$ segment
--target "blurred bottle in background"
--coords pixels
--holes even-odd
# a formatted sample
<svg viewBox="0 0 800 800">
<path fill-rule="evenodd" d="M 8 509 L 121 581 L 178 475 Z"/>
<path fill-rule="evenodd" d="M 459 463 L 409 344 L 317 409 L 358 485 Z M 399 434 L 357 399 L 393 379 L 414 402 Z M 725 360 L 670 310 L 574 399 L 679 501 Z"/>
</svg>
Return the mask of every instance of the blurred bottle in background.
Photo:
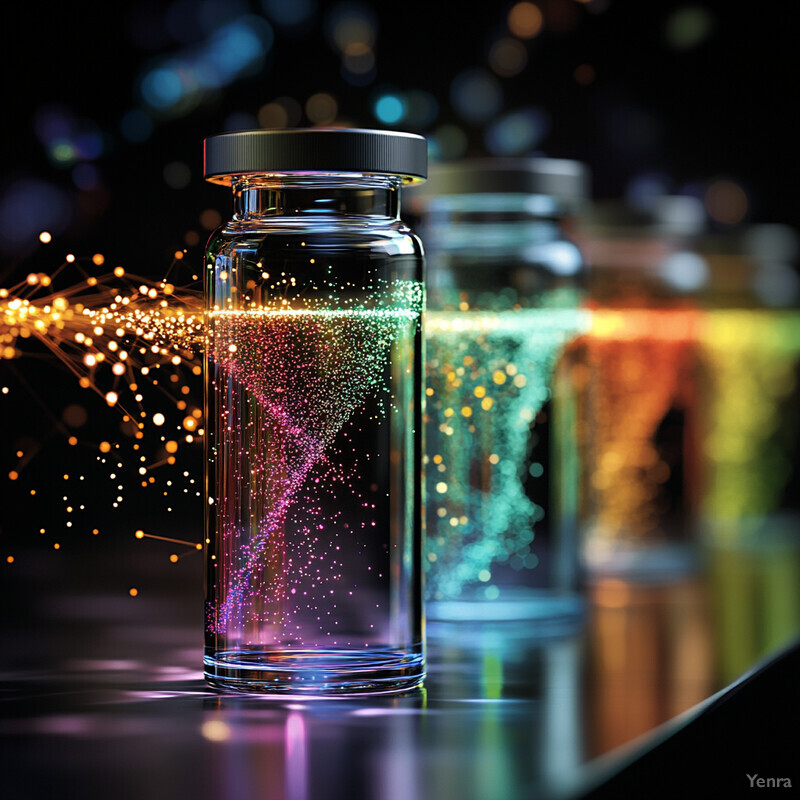
<svg viewBox="0 0 800 800">
<path fill-rule="evenodd" d="M 582 307 L 585 270 L 580 251 L 564 233 L 563 222 L 587 196 L 587 171 L 577 162 L 549 159 L 477 160 L 435 168 L 426 189 L 415 192 L 413 203 L 421 216 L 428 255 L 428 303 L 425 324 L 427 350 L 425 447 L 427 612 L 429 620 L 531 620 L 548 631 L 567 629 L 583 617 L 583 605 L 577 590 L 577 521 L 579 469 L 576 441 L 575 355 L 568 345 L 587 328 L 588 315 Z"/>
<path fill-rule="evenodd" d="M 671 580 L 689 574 L 696 566 L 699 449 L 697 331 L 701 315 L 696 297 L 708 281 L 708 266 L 695 249 L 694 240 L 703 227 L 703 206 L 693 198 L 664 196 L 655 201 L 647 211 L 637 211 L 617 203 L 597 203 L 579 222 L 578 238 L 590 266 L 591 330 L 583 341 L 585 363 L 578 428 L 583 464 L 583 559 L 589 575 L 595 578 L 615 577 L 642 581 Z"/>
<path fill-rule="evenodd" d="M 726 237 L 706 238 L 702 247 L 710 272 L 707 301 L 709 308 L 700 331 L 700 349 L 703 369 L 702 458 L 704 465 L 700 506 L 711 573 L 721 682 L 727 683 L 800 632 L 800 460 L 797 455 L 800 429 L 800 309 L 800 281 L 792 265 L 798 256 L 798 234 L 784 225 L 760 225 Z"/>
</svg>

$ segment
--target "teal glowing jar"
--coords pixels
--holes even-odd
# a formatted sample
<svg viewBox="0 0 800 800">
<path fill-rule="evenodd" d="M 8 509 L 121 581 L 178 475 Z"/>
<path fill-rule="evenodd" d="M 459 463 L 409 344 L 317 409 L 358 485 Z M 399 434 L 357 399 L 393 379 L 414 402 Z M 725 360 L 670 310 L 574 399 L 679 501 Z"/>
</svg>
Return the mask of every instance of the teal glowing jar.
<svg viewBox="0 0 800 800">
<path fill-rule="evenodd" d="M 581 306 L 585 271 L 580 252 L 565 233 L 564 220 L 587 193 L 587 172 L 576 162 L 548 159 L 481 160 L 438 167 L 414 199 L 422 216 L 428 252 L 428 302 L 425 321 L 427 357 L 425 449 L 426 545 L 425 556 L 427 616 L 433 621 L 530 619 L 544 633 L 573 628 L 583 615 L 577 566 L 577 514 L 579 474 L 575 434 L 574 362 L 570 344 L 587 328 L 588 316 Z"/>
<path fill-rule="evenodd" d="M 205 178 L 233 188 L 235 216 L 213 233 L 205 250 L 207 477 L 205 675 L 211 685 L 222 689 L 308 697 L 405 691 L 420 685 L 424 675 L 421 579 L 421 453 L 423 260 L 421 242 L 398 216 L 401 185 L 425 179 L 427 152 L 423 137 L 383 131 L 313 129 L 226 134 L 206 140 Z"/>
</svg>

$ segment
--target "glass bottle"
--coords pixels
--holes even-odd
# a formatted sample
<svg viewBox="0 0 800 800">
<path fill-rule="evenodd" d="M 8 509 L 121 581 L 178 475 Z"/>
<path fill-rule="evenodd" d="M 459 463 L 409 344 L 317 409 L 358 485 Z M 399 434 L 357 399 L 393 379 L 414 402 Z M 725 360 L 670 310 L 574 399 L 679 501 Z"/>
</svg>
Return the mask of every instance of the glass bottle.
<svg viewBox="0 0 800 800">
<path fill-rule="evenodd" d="M 400 187 L 424 179 L 428 163 L 424 138 L 395 132 L 335 129 L 225 133 L 205 141 L 205 178 L 233 188 L 234 216 L 211 235 L 206 252 L 207 553 L 205 675 L 211 685 L 223 689 L 307 696 L 394 692 L 420 686 L 424 675 L 420 565 L 421 529 L 420 443 L 421 439 L 423 263 L 421 242 L 400 219 Z"/>
<path fill-rule="evenodd" d="M 568 345 L 587 327 L 587 314 L 581 308 L 584 267 L 579 249 L 565 235 L 563 220 L 586 194 L 587 176 L 582 164 L 554 159 L 486 159 L 437 166 L 427 186 L 414 194 L 424 219 L 429 258 L 426 322 L 426 551 L 425 555 L 427 614 L 432 621 L 531 619 L 537 630 L 556 632 L 582 619 L 583 605 L 578 594 L 577 545 L 578 462 L 575 444 L 574 366 Z"/>
<path fill-rule="evenodd" d="M 617 202 L 597 203 L 578 225 L 579 240 L 589 262 L 592 326 L 584 341 L 587 393 L 579 414 L 583 460 L 586 465 L 582 514 L 584 562 L 590 576 L 629 578 L 639 580 L 673 579 L 689 573 L 697 566 L 696 535 L 699 471 L 698 333 L 702 315 L 699 297 L 708 282 L 708 264 L 696 251 L 695 239 L 704 224 L 703 206 L 693 197 L 661 197 L 647 210 L 637 210 Z"/>
<path fill-rule="evenodd" d="M 702 478 L 699 507 L 714 610 L 720 685 L 730 682 L 770 653 L 784 646 L 800 633 L 800 320 L 800 280 L 795 269 L 800 243 L 796 231 L 784 225 L 762 224 L 703 239 L 700 249 L 709 266 L 707 308 L 698 340 L 703 371 L 701 417 Z"/>
</svg>

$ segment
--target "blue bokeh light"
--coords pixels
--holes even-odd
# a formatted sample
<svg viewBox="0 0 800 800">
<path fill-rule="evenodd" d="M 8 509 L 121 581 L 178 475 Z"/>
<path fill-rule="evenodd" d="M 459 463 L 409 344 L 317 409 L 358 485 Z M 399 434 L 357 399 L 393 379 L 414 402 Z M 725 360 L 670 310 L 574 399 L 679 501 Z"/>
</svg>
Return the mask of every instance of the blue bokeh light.
<svg viewBox="0 0 800 800">
<path fill-rule="evenodd" d="M 178 103 L 183 95 L 182 79 L 175 68 L 160 67 L 149 72 L 142 79 L 141 90 L 143 99 L 152 107 L 156 109 L 166 109 Z"/>
<path fill-rule="evenodd" d="M 511 112 L 503 116 L 489 127 L 485 135 L 486 146 L 493 155 L 502 156 L 516 156 L 526 154 L 539 145 L 548 133 L 550 128 L 550 118 L 546 111 L 535 107 L 531 107 Z"/>
<path fill-rule="evenodd" d="M 474 123 L 485 122 L 500 112 L 503 100 L 502 90 L 499 82 L 492 74 L 481 68 L 475 68 L 462 71 L 451 83 L 450 97 L 452 105 L 460 116 L 466 121 Z"/>
<path fill-rule="evenodd" d="M 374 105 L 374 113 L 376 117 L 381 123 L 388 124 L 393 124 L 401 121 L 405 114 L 405 103 L 402 97 L 397 94 L 384 94 L 377 99 Z"/>
<path fill-rule="evenodd" d="M 274 44 L 274 32 L 268 21 L 254 15 L 244 15 L 213 31 L 205 43 L 186 49 L 169 60 L 158 63 L 144 74 L 140 86 L 142 98 L 149 107 L 159 112 L 173 115 L 183 113 L 199 104 L 206 97 L 205 90 L 216 90 L 224 87 L 239 77 L 253 73 L 263 66 L 264 57 Z"/>
</svg>

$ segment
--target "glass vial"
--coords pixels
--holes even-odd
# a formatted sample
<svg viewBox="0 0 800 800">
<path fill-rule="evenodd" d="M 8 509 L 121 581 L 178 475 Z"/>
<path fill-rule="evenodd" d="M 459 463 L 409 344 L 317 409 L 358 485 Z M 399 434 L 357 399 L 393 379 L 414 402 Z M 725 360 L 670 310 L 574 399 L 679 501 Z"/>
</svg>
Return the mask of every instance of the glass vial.
<svg viewBox="0 0 800 800">
<path fill-rule="evenodd" d="M 705 222 L 702 206 L 694 197 L 660 197 L 645 211 L 617 203 L 598 203 L 580 221 L 578 237 L 590 266 L 592 328 L 584 341 L 588 391 L 579 412 L 583 463 L 588 466 L 584 476 L 583 537 L 585 566 L 592 578 L 622 578 L 640 580 L 672 580 L 697 569 L 697 509 L 700 464 L 698 358 L 698 332 L 702 317 L 700 298 L 708 279 L 708 267 L 696 250 L 696 237 Z"/>
<path fill-rule="evenodd" d="M 575 432 L 575 401 L 569 344 L 587 327 L 587 314 L 581 307 L 584 266 L 579 250 L 566 236 L 562 223 L 574 204 L 586 195 L 587 174 L 581 164 L 553 159 L 476 160 L 437 167 L 419 196 L 429 250 L 428 303 L 426 314 L 426 551 L 425 555 L 427 614 L 432 621 L 533 619 L 550 632 L 569 627 L 582 617 L 583 606 L 577 591 L 577 492 L 579 479 Z"/>
<path fill-rule="evenodd" d="M 701 484 L 699 509 L 713 601 L 719 686 L 729 683 L 763 657 L 786 645 L 800 633 L 800 380 L 800 281 L 795 270 L 800 244 L 797 232 L 786 226 L 767 223 L 704 239 L 700 248 L 709 268 L 707 307 L 698 341 L 702 366 L 701 401 Z"/>
<path fill-rule="evenodd" d="M 420 561 L 421 539 L 421 451 L 423 260 L 421 242 L 399 218 L 401 185 L 425 179 L 427 147 L 423 137 L 383 131 L 315 129 L 241 132 L 212 137 L 205 142 L 205 179 L 233 188 L 234 217 L 211 235 L 206 254 L 207 572 L 205 674 L 210 685 L 224 689 L 305 696 L 395 692 L 420 686 L 424 675 Z"/>
</svg>

